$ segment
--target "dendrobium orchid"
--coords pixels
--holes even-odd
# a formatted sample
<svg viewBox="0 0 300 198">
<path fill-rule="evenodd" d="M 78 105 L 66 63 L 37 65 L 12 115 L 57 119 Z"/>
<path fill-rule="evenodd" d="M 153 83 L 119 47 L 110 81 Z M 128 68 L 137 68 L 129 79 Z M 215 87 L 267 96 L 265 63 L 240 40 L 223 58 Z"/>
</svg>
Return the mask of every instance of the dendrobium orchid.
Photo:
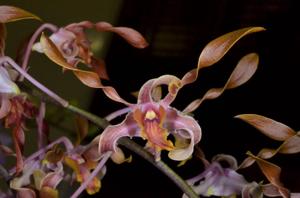
<svg viewBox="0 0 300 198">
<path fill-rule="evenodd" d="M 204 49 L 200 55 L 197 68 L 186 73 L 182 79 L 172 75 L 164 75 L 160 77 L 152 79 L 146 82 L 139 91 L 137 104 L 131 104 L 126 102 L 117 95 L 110 94 L 109 97 L 116 101 L 121 102 L 129 106 L 128 111 L 130 111 L 123 122 L 117 125 L 112 125 L 106 128 L 100 136 L 99 147 L 100 154 L 110 151 L 117 151 L 117 142 L 120 138 L 125 136 L 130 137 L 141 137 L 147 140 L 146 148 L 154 155 L 156 160 L 160 160 L 160 154 L 161 150 L 169 151 L 169 158 L 179 161 L 186 160 L 192 155 L 194 145 L 200 141 L 201 137 L 201 129 L 197 121 L 187 114 L 197 109 L 205 99 L 213 99 L 219 97 L 225 90 L 237 87 L 249 80 L 256 70 L 258 62 L 258 57 L 255 53 L 251 53 L 243 57 L 239 62 L 223 88 L 214 88 L 207 91 L 203 98 L 195 100 L 182 111 L 182 112 L 170 106 L 176 97 L 179 90 L 184 86 L 193 82 L 197 79 L 199 70 L 212 65 L 222 58 L 231 47 L 242 37 L 250 33 L 264 30 L 263 28 L 257 27 L 252 27 L 235 31 L 224 35 L 210 42 Z M 161 99 L 161 95 L 156 91 L 159 87 L 167 84 L 168 90 L 167 95 Z M 171 133 L 176 141 L 173 142 L 167 138 Z M 107 95 L 108 91 L 104 90 Z"/>
<path fill-rule="evenodd" d="M 137 48 L 144 48 L 148 45 L 146 41 L 140 33 L 133 29 L 126 27 L 114 27 L 110 24 L 106 22 L 101 22 L 93 23 L 89 21 L 82 21 L 82 22 L 70 24 L 64 27 L 58 28 L 50 28 L 55 31 L 49 38 L 56 46 L 57 48 L 69 64 L 75 67 L 80 61 L 93 69 L 92 70 L 98 74 L 100 78 L 108 79 L 105 68 L 104 62 L 95 58 L 91 49 L 91 43 L 88 39 L 86 34 L 84 30 L 94 28 L 100 32 L 112 32 L 116 33 L 125 39 L 128 43 Z M 40 42 L 33 45 L 33 50 L 44 53 L 46 47 Z"/>
<path fill-rule="evenodd" d="M 234 197 L 237 195 L 242 195 L 243 198 L 254 197 L 258 197 L 256 198 L 262 197 L 263 193 L 259 185 L 255 182 L 250 183 L 246 181 L 244 177 L 240 174 L 236 172 L 237 167 L 237 163 L 235 158 L 229 155 L 219 154 L 213 158 L 212 163 L 206 165 L 205 170 L 201 173 L 193 178 L 186 181 L 191 185 L 198 195 L 206 196 L 207 197 L 211 196 L 230 197 Z M 229 165 L 225 169 L 219 162 L 225 162 Z M 183 198 L 187 198 L 187 196 L 183 194 Z"/>
<path fill-rule="evenodd" d="M 159 78 L 150 80 L 144 84 L 139 93 L 137 104 L 131 107 L 131 112 L 127 114 L 126 119 L 121 124 L 107 127 L 100 137 L 99 146 L 99 152 L 104 153 L 110 150 L 116 150 L 116 143 L 119 138 L 126 136 L 131 136 L 129 137 L 137 136 L 147 140 L 146 148 L 155 155 L 156 160 L 160 160 L 160 154 L 161 150 L 165 150 L 169 151 L 169 157 L 174 160 L 179 160 L 179 161 L 187 159 L 192 153 L 194 144 L 199 143 L 201 136 L 201 128 L 195 119 L 180 112 L 174 108 L 170 107 L 169 105 L 171 101 L 170 98 L 171 93 L 161 100 L 157 101 L 153 100 L 153 90 L 156 86 L 179 79 L 174 76 L 166 75 Z M 172 133 L 175 138 L 175 144 L 166 138 Z"/>
</svg>

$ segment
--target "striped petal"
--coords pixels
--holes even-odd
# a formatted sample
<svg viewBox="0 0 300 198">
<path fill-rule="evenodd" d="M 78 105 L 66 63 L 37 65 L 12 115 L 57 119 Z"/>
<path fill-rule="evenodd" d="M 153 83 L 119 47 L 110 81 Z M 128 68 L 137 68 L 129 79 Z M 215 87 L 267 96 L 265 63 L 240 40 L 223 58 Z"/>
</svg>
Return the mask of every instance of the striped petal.
<svg viewBox="0 0 300 198">
<path fill-rule="evenodd" d="M 116 152 L 117 151 L 117 147 L 116 145 L 118 140 L 122 137 L 127 137 L 140 136 L 139 128 L 131 113 L 129 113 L 123 122 L 117 125 L 112 125 L 107 127 L 103 132 L 100 137 L 99 144 L 99 151 L 100 155 L 104 154 L 105 152 L 112 151 Z"/>
</svg>

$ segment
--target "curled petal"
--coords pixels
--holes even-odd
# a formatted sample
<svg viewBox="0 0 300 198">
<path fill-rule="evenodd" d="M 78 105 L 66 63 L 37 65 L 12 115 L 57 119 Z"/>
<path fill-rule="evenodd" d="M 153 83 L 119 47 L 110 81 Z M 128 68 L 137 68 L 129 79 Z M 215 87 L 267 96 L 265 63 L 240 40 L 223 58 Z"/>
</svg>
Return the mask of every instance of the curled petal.
<svg viewBox="0 0 300 198">
<path fill-rule="evenodd" d="M 174 109 L 169 108 L 167 111 L 166 122 L 165 120 L 164 127 L 165 127 L 170 131 L 174 131 L 175 135 L 176 133 L 180 136 L 185 139 L 189 138 L 190 142 L 188 147 L 176 149 L 169 152 L 169 157 L 172 159 L 181 161 L 186 159 L 193 153 L 193 149 L 194 145 L 198 143 L 200 141 L 202 133 L 199 125 L 196 120 L 189 116 L 183 115 L 181 113 Z M 184 133 L 182 132 L 186 132 L 186 134 Z"/>
<path fill-rule="evenodd" d="M 264 28 L 260 27 L 247 27 L 249 28 L 245 28 L 228 33 L 220 37 L 219 37 L 207 44 L 201 53 L 199 57 L 197 68 L 194 69 L 186 73 L 184 77 L 182 79 L 182 85 L 185 85 L 193 82 L 197 79 L 199 70 L 201 69 L 212 65 L 219 61 L 230 49 L 235 43 L 243 37 L 251 33 L 257 32 L 265 30 Z"/>
<path fill-rule="evenodd" d="M 210 66 L 214 64 L 220 60 L 231 48 L 233 45 L 243 37 L 251 33 L 257 32 L 265 30 L 265 28 L 259 27 L 247 27 L 249 28 L 245 28 L 228 33 L 215 39 L 206 45 L 202 52 L 201 53 L 198 62 L 198 68 L 201 68 Z"/>
<path fill-rule="evenodd" d="M 8 6 L 2 5 L 4 6 L 0 6 L 0 23 L 4 23 L 16 21 L 26 19 L 32 19 L 41 20 L 39 17 L 25 10 L 12 6 Z"/>
<path fill-rule="evenodd" d="M 150 102 L 153 102 L 153 99 L 157 98 L 156 93 L 153 91 L 156 91 L 156 88 L 161 86 L 162 85 L 167 85 L 168 87 L 168 93 L 162 100 L 161 98 L 161 103 L 164 105 L 168 105 L 172 103 L 175 98 L 177 94 L 177 93 L 181 87 L 181 80 L 176 77 L 177 76 L 169 75 L 163 75 L 158 78 L 152 79 L 147 81 L 142 87 L 139 92 L 138 100 L 138 104 Z"/>
<path fill-rule="evenodd" d="M 219 162 L 223 161 L 227 162 L 229 166 L 228 168 L 235 170 L 236 170 L 238 166 L 237 165 L 237 161 L 233 156 L 229 155 L 222 154 L 218 154 L 214 156 L 212 160 L 212 161 L 216 161 Z"/>
<path fill-rule="evenodd" d="M 289 194 L 289 192 L 283 185 L 280 181 L 281 168 L 278 166 L 274 164 L 255 156 L 249 152 L 246 153 L 255 160 L 259 166 L 261 170 L 268 180 L 269 180 L 271 184 L 275 186 L 283 197 L 286 198 L 290 197 Z"/>
<path fill-rule="evenodd" d="M 95 24 L 95 26 L 97 31 L 104 31 L 113 32 L 119 35 L 125 39 L 128 43 L 137 48 L 144 48 L 148 46 L 148 44 L 147 42 L 141 34 L 135 30 L 131 28 L 125 27 L 114 27 L 110 24 L 106 22 L 99 22 Z"/>
<path fill-rule="evenodd" d="M 48 37 L 43 34 L 42 35 L 40 41 L 42 47 L 44 52 L 48 58 L 65 69 L 72 70 L 78 79 L 84 84 L 90 87 L 95 88 L 101 88 L 108 97 L 115 101 L 120 102 L 126 105 L 130 106 L 131 104 L 127 102 L 119 96 L 117 92 L 113 87 L 107 86 L 102 85 L 101 81 L 98 75 L 94 72 L 86 71 L 78 69 L 74 67 L 68 63 L 60 52 L 55 45 Z"/>
<path fill-rule="evenodd" d="M 173 150 L 172 150 L 168 153 L 168 157 L 173 160 L 180 161 L 188 159 L 192 154 L 194 149 L 194 136 L 192 131 L 188 130 L 185 130 L 189 133 L 190 137 L 190 142 L 188 146 L 183 148 L 178 148 L 178 147 Z M 175 143 L 175 147 L 177 146 Z"/>
<path fill-rule="evenodd" d="M 104 79 L 109 80 L 109 77 L 107 73 L 106 66 L 104 61 L 100 59 L 96 59 L 95 57 L 91 57 L 91 61 L 90 65 L 91 65 L 93 71 L 97 73 L 101 79 Z"/>
<path fill-rule="evenodd" d="M 279 151 L 281 153 L 287 154 L 291 154 L 300 152 L 300 133 L 298 132 L 297 134 L 289 138 L 280 146 Z"/>
<path fill-rule="evenodd" d="M 140 132 L 135 120 L 134 119 L 131 113 L 129 113 L 123 122 L 117 125 L 112 125 L 107 127 L 100 136 L 99 145 L 99 151 L 100 155 L 103 154 L 108 151 L 112 151 L 116 152 L 117 151 L 117 147 L 116 145 L 118 140 L 122 137 L 127 137 L 127 136 L 131 137 L 136 136 L 140 136 Z"/>
<path fill-rule="evenodd" d="M 260 115 L 254 114 L 241 114 L 243 115 L 234 116 L 248 123 L 270 138 L 275 139 L 273 140 L 283 141 L 295 135 L 296 133 L 294 130 L 287 126 L 281 123 L 266 117 Z"/>
<path fill-rule="evenodd" d="M 189 113 L 193 111 L 199 107 L 202 103 L 204 100 L 208 100 L 217 98 L 218 97 L 227 89 L 231 89 L 239 86 L 246 82 L 252 77 L 255 72 L 257 68 L 258 62 L 258 55 L 254 53 L 250 53 L 242 58 L 237 65 L 229 78 L 223 88 L 213 88 L 208 90 L 201 99 L 197 99 L 195 100 L 186 107 L 183 111 L 185 113 Z"/>
<path fill-rule="evenodd" d="M 123 151 L 118 147 L 116 147 L 116 152 L 112 153 L 111 158 L 111 160 L 117 164 L 121 164 L 125 162 L 129 162 L 130 163 L 132 159 L 131 155 L 129 158 L 125 158 L 125 155 Z"/>
</svg>

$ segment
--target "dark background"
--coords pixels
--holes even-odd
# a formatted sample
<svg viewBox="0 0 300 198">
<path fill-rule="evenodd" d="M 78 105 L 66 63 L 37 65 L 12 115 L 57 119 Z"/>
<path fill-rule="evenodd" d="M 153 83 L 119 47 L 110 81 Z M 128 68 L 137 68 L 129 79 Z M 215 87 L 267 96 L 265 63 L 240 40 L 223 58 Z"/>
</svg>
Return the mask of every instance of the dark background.
<svg viewBox="0 0 300 198">
<path fill-rule="evenodd" d="M 210 88 L 223 86 L 239 59 L 247 53 L 256 52 L 260 55 L 259 68 L 251 80 L 241 87 L 227 91 L 217 99 L 205 102 L 193 113 L 202 128 L 203 136 L 198 146 L 202 148 L 208 159 L 219 153 L 233 154 L 240 163 L 246 156 L 246 151 L 251 150 L 254 154 L 264 147 L 276 148 L 281 143 L 272 141 L 242 121 L 232 118 L 236 115 L 246 113 L 254 113 L 263 115 L 284 123 L 297 131 L 300 127 L 299 122 L 300 98 L 297 93 L 299 82 L 298 62 L 300 41 L 299 26 L 300 11 L 296 0 L 206 0 L 93 0 L 88 1 L 60 0 L 43 1 L 35 0 L 22 1 L 14 0 L 0 0 L 1 4 L 15 5 L 35 13 L 46 21 L 62 26 L 74 22 L 85 20 L 110 22 L 117 26 L 129 26 L 142 33 L 150 44 L 148 48 L 141 50 L 133 48 L 115 34 L 111 39 L 104 39 L 103 50 L 94 54 L 105 59 L 110 79 L 108 83 L 114 86 L 123 98 L 131 102 L 137 101 L 130 93 L 138 90 L 147 80 L 165 74 L 173 74 L 180 78 L 188 71 L 195 68 L 201 51 L 207 43 L 217 37 L 234 30 L 250 26 L 264 26 L 267 31 L 249 35 L 238 42 L 221 61 L 214 66 L 201 71 L 197 81 L 181 90 L 172 106 L 181 110 L 193 100 L 200 97 Z M 138 156 L 133 154 L 133 161 L 129 164 L 115 165 L 109 161 L 107 172 L 102 181 L 102 189 L 93 197 L 181 197 L 182 193 L 168 178 Z M 57 93 L 68 100 L 77 99 L 81 107 L 101 116 L 104 116 L 124 106 L 108 100 L 100 89 L 93 94 L 91 89 L 84 86 L 74 76 L 66 74 L 61 75 L 61 68 L 55 66 L 43 56 L 33 52 L 31 63 L 30 73 Z M 299 154 L 293 155 L 278 155 L 271 161 L 282 167 L 282 182 L 293 191 L 300 192 Z M 14 45 L 39 26 L 40 22 L 18 22 L 8 24 L 7 53 L 16 51 Z M 184 167 L 177 168 L 175 163 L 167 159 L 163 152 L 163 159 L 177 172 L 185 178 L 189 178 L 202 171 L 202 164 L 196 160 L 189 161 Z M 266 181 L 255 164 L 254 166 L 243 171 L 248 181 Z M 61 131 L 56 134 L 61 136 Z"/>
<path fill-rule="evenodd" d="M 238 60 L 244 55 L 251 52 L 257 52 L 260 56 L 259 68 L 253 78 L 243 86 L 236 89 L 227 91 L 218 99 L 204 102 L 199 109 L 194 112 L 197 119 L 203 130 L 203 136 L 199 145 L 210 160 L 213 155 L 220 153 L 232 154 L 241 162 L 246 156 L 247 149 L 256 154 L 262 147 L 277 147 L 281 143 L 270 140 L 251 127 L 239 120 L 232 118 L 236 115 L 246 113 L 254 113 L 263 115 L 284 123 L 294 129 L 298 131 L 299 97 L 297 93 L 299 82 L 298 64 L 300 38 L 299 33 L 299 10 L 293 1 L 267 0 L 263 1 L 257 0 L 238 1 L 218 0 L 203 1 L 199 0 L 154 0 L 150 1 L 124 1 L 117 25 L 133 27 L 142 33 L 150 43 L 149 48 L 142 50 L 134 49 L 128 45 L 120 38 L 114 36 L 106 58 L 111 82 L 123 97 L 133 102 L 135 98 L 129 93 L 138 90 L 147 79 L 154 78 L 164 74 L 173 74 L 181 78 L 188 71 L 196 66 L 199 54 L 205 45 L 211 40 L 225 33 L 241 28 L 251 26 L 264 26 L 267 31 L 249 35 L 241 40 L 218 64 L 202 71 L 197 82 L 182 89 L 172 106 L 182 109 L 193 100 L 200 97 L 210 88 L 223 86 Z M 181 197 L 181 191 L 161 173 L 134 154 L 132 164 L 117 165 L 109 164 L 108 173 L 103 180 L 103 187 L 99 195 L 105 197 Z M 282 167 L 282 181 L 293 191 L 300 191 L 299 175 L 299 154 L 286 156 L 280 155 L 270 160 Z M 105 96 L 98 90 L 94 97 L 91 109 L 102 109 L 103 115 L 123 106 L 107 100 L 101 100 Z M 167 160 L 172 167 L 186 178 L 190 177 L 200 172 L 202 167 L 199 161 L 190 161 L 185 168 L 177 168 L 176 164 Z M 254 180 L 258 181 L 266 180 L 261 174 L 259 169 L 256 165 L 243 171 L 249 181 Z"/>
</svg>

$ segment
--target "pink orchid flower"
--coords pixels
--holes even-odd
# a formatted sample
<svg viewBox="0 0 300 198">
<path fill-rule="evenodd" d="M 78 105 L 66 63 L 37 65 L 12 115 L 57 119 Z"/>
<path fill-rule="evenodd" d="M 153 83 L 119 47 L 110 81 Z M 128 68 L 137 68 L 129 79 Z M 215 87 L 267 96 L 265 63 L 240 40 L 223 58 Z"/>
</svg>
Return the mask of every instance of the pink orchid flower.
<svg viewBox="0 0 300 198">
<path fill-rule="evenodd" d="M 201 135 L 201 128 L 195 119 L 190 116 L 184 114 L 174 108 L 169 106 L 173 99 L 174 90 L 170 90 L 169 94 L 159 101 L 155 101 L 153 98 L 153 90 L 158 86 L 165 84 L 169 84 L 169 89 L 176 89 L 175 82 L 179 82 L 180 80 L 174 76 L 166 75 L 158 78 L 150 80 L 144 84 L 139 93 L 137 104 L 130 107 L 130 111 L 127 115 L 125 120 L 120 124 L 114 126 L 110 126 L 106 128 L 100 137 L 99 144 L 99 152 L 102 153 L 112 150 L 117 151 L 116 143 L 119 138 L 126 136 L 131 136 L 129 137 L 137 136 L 142 138 L 148 140 L 146 146 L 151 153 L 159 160 L 161 150 L 165 150 L 169 151 L 169 157 L 174 160 L 179 160 L 179 161 L 187 159 L 193 153 L 193 146 L 200 141 Z M 166 138 L 172 133 L 175 139 L 175 144 Z"/>
<path fill-rule="evenodd" d="M 200 55 L 197 67 L 187 73 L 180 79 L 172 75 L 164 75 L 158 78 L 151 79 L 144 84 L 139 92 L 137 104 L 131 104 L 125 101 L 118 95 L 114 89 L 103 89 L 106 94 L 112 99 L 128 106 L 127 111 L 122 110 L 112 114 L 109 118 L 117 116 L 123 113 L 128 113 L 124 121 L 117 125 L 112 125 L 107 127 L 100 136 L 99 145 L 99 152 L 102 154 L 109 151 L 118 152 L 117 141 L 122 137 L 140 137 L 147 140 L 146 147 L 155 157 L 156 161 L 160 159 L 161 150 L 165 150 L 169 152 L 168 154 L 169 158 L 179 161 L 186 160 L 192 155 L 194 146 L 200 141 L 202 132 L 198 122 L 187 114 L 198 108 L 204 100 L 217 98 L 227 89 L 231 89 L 239 86 L 248 81 L 255 72 L 258 64 L 258 57 L 256 53 L 251 53 L 243 57 L 239 62 L 223 88 L 213 88 L 207 91 L 201 99 L 196 99 L 185 108 L 182 112 L 170 106 L 176 97 L 179 90 L 184 86 L 197 80 L 199 70 L 212 65 L 220 60 L 237 41 L 244 36 L 251 33 L 264 30 L 262 27 L 251 27 L 234 31 L 226 34 L 210 42 L 204 49 Z M 161 95 L 157 93 L 156 88 L 166 84 L 169 90 L 165 97 L 161 99 Z M 173 136 L 175 141 L 168 140 L 170 134 Z"/>
</svg>

